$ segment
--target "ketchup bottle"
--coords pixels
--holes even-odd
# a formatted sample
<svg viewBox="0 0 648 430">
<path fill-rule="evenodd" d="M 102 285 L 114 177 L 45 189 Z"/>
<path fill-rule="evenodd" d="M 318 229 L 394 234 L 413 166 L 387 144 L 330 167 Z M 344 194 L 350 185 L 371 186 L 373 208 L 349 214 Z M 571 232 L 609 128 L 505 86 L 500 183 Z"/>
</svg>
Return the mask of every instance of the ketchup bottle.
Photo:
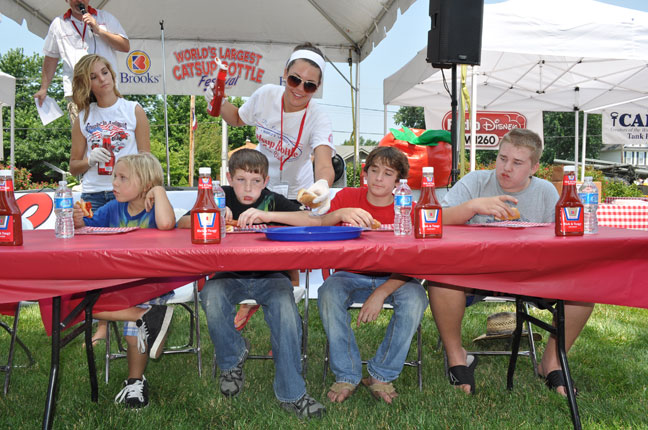
<svg viewBox="0 0 648 430">
<path fill-rule="evenodd" d="M 110 132 L 106 131 L 102 131 L 102 143 L 103 147 L 109 151 L 111 155 L 111 160 L 105 163 L 101 162 L 98 165 L 98 175 L 112 175 L 114 167 L 115 161 L 115 157 L 112 148 L 112 141 L 111 137 Z"/>
<path fill-rule="evenodd" d="M 420 198 L 415 207 L 414 212 L 414 234 L 416 239 L 435 238 L 442 238 L 442 208 L 438 201 L 435 193 L 434 172 L 434 167 L 422 167 L 422 176 L 421 193 Z"/>
<path fill-rule="evenodd" d="M 220 69 L 217 76 L 217 81 L 213 89 L 213 96 L 210 107 L 209 113 L 211 116 L 218 117 L 220 114 L 221 107 L 223 99 L 225 96 L 225 83 L 227 75 L 227 69 Z"/>
<path fill-rule="evenodd" d="M 562 194 L 555 207 L 555 232 L 556 236 L 582 236 L 584 233 L 584 207 L 577 193 L 576 186 L 575 166 L 564 166 L 564 172 Z"/>
<path fill-rule="evenodd" d="M 14 193 L 12 170 L 0 170 L 0 246 L 18 246 L 23 244 L 21 212 L 15 200 Z"/>
<path fill-rule="evenodd" d="M 196 202 L 190 212 L 191 222 L 191 239 L 193 244 L 217 244 L 221 242 L 221 232 L 220 211 L 214 200 L 211 176 L 211 168 L 207 167 L 199 167 L 198 192 Z"/>
</svg>

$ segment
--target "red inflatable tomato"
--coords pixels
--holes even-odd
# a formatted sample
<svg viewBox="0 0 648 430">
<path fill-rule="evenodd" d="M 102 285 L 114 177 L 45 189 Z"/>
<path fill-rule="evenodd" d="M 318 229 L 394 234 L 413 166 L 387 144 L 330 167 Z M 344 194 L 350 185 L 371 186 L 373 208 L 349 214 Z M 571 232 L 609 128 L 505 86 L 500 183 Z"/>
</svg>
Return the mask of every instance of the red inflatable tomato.
<svg viewBox="0 0 648 430">
<path fill-rule="evenodd" d="M 422 167 L 434 166 L 434 178 L 436 187 L 444 187 L 449 184 L 452 165 L 452 149 L 450 143 L 451 136 L 449 132 L 442 130 L 432 130 L 412 129 L 406 128 L 399 130 L 392 129 L 380 142 L 378 146 L 390 146 L 398 148 L 408 157 L 410 167 L 408 181 L 408 185 L 413 189 L 421 189 Z"/>
</svg>

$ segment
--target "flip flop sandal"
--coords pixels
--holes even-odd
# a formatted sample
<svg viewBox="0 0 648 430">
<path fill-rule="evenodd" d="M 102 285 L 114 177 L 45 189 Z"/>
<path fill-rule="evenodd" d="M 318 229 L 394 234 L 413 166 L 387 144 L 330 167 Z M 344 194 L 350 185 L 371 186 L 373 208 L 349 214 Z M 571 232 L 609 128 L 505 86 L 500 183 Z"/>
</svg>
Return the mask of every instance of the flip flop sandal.
<svg viewBox="0 0 648 430">
<path fill-rule="evenodd" d="M 360 382 L 367 388 L 368 388 L 373 397 L 377 400 L 381 401 L 385 401 L 387 403 L 379 393 L 384 393 L 390 395 L 397 393 L 392 383 L 382 384 L 384 383 L 376 383 L 370 384 L 370 378 L 365 378 Z"/>
<path fill-rule="evenodd" d="M 260 305 L 255 305 L 251 307 L 246 315 L 238 321 L 237 321 L 236 317 L 234 322 L 236 330 L 241 331 L 246 325 L 249 321 L 252 316 L 260 307 Z"/>
<path fill-rule="evenodd" d="M 341 403 L 345 401 L 354 394 L 355 390 L 356 390 L 357 386 L 347 382 L 336 382 L 330 387 L 329 391 L 334 392 L 336 395 L 341 393 L 345 390 L 348 390 L 350 392 L 349 394 Z"/>
<path fill-rule="evenodd" d="M 564 372 L 560 369 L 551 372 L 545 376 L 540 375 L 545 381 L 546 386 L 553 391 L 557 391 L 557 388 L 561 386 L 567 390 L 567 385 L 565 379 Z M 577 397 L 578 391 L 574 385 L 573 378 L 571 382 L 574 389 L 574 393 Z"/>
<path fill-rule="evenodd" d="M 475 386 L 474 371 L 477 365 L 478 361 L 477 356 L 469 355 L 468 358 L 472 357 L 472 361 L 469 366 L 460 365 L 449 368 L 449 378 L 450 384 L 455 386 L 462 385 L 466 385 L 466 384 L 470 386 L 470 394 L 474 395 L 476 390 L 475 391 Z"/>
</svg>

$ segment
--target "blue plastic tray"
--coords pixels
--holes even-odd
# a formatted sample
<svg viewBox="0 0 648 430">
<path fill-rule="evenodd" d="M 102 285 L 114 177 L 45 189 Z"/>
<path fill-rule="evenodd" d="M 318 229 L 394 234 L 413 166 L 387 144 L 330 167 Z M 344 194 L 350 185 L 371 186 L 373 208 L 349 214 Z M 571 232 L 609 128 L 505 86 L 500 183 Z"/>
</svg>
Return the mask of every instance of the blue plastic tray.
<svg viewBox="0 0 648 430">
<path fill-rule="evenodd" d="M 363 230 L 361 227 L 343 226 L 315 226 L 311 227 L 285 227 L 269 228 L 264 231 L 267 239 L 281 241 L 329 241 L 353 239 L 359 237 Z"/>
</svg>

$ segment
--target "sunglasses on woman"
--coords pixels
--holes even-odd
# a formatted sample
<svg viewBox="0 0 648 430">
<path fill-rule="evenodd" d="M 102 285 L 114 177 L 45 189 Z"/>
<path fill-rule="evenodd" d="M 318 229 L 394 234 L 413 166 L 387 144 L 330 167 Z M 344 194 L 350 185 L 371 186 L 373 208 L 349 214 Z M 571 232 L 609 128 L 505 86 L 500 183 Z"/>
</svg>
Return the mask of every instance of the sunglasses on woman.
<svg viewBox="0 0 648 430">
<path fill-rule="evenodd" d="M 304 91 L 307 93 L 313 93 L 318 89 L 318 84 L 311 81 L 307 81 L 303 80 L 299 77 L 291 74 L 292 75 L 288 75 L 287 82 L 289 86 L 295 88 L 299 86 L 303 82 Z"/>
</svg>

